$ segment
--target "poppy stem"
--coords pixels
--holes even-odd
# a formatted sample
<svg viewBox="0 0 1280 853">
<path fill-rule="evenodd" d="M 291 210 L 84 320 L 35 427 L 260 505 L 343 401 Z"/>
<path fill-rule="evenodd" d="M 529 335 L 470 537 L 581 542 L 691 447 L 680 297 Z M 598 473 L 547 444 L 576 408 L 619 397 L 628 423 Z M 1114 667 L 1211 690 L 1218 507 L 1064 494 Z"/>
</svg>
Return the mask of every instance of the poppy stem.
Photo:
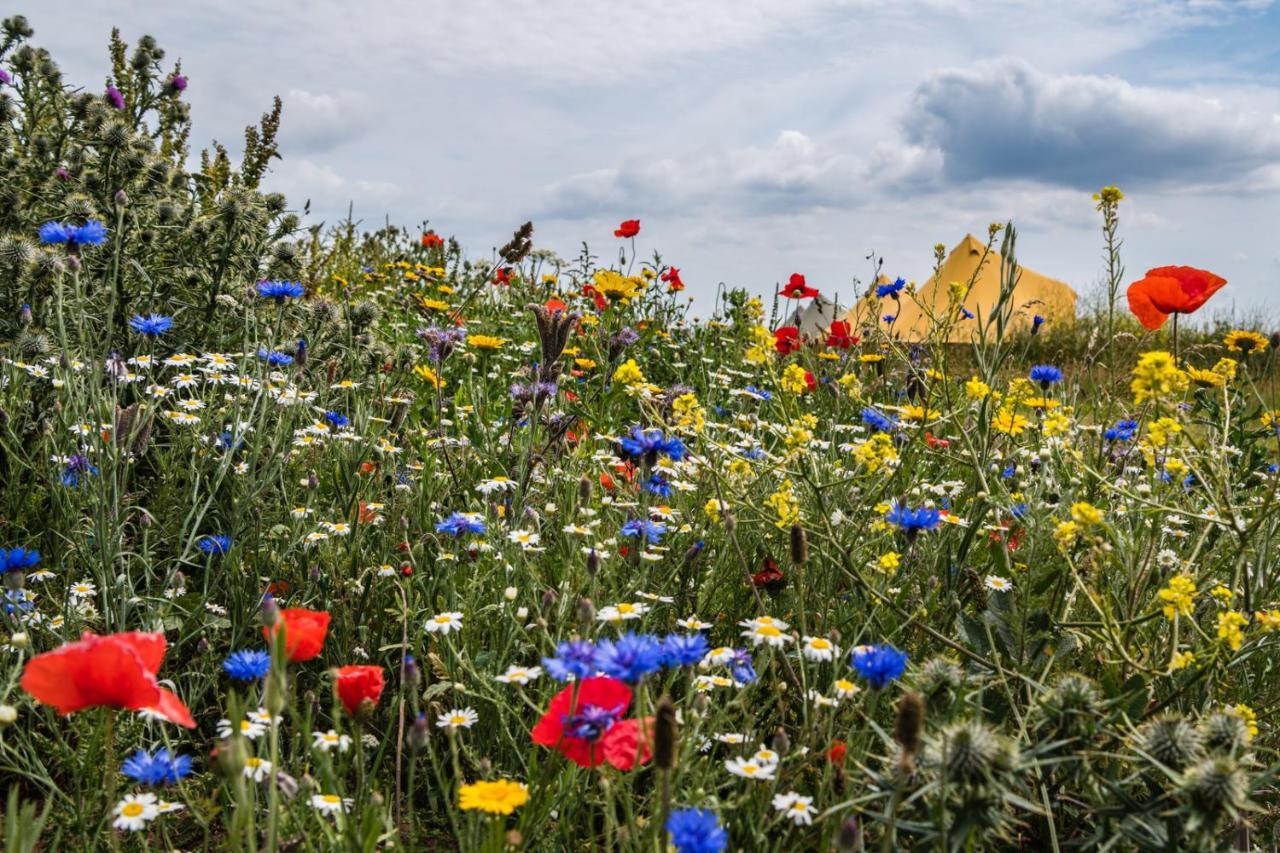
<svg viewBox="0 0 1280 853">
<path fill-rule="evenodd" d="M 1176 364 L 1179 355 L 1178 336 L 1178 326 L 1179 314 L 1175 312 L 1172 316 L 1172 342 L 1174 359 Z"/>
</svg>

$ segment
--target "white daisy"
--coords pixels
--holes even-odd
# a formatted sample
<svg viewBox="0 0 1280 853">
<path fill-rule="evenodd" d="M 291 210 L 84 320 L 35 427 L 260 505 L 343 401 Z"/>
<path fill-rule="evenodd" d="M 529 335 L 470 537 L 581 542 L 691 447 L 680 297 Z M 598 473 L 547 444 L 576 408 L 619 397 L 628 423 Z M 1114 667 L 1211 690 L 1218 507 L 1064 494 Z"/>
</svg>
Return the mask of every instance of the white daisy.
<svg viewBox="0 0 1280 853">
<path fill-rule="evenodd" d="M 805 636 L 803 640 L 804 645 L 802 649 L 802 653 L 806 659 L 813 661 L 830 661 L 841 652 L 839 647 L 826 638 L 820 637 L 811 637 Z"/>
<path fill-rule="evenodd" d="M 811 825 L 816 811 L 812 805 L 813 798 L 809 796 L 802 796 L 793 791 L 777 794 L 773 798 L 772 803 L 775 810 L 782 812 L 797 825 Z"/>
<path fill-rule="evenodd" d="M 445 612 L 434 616 L 427 620 L 425 629 L 428 633 L 446 635 L 454 631 L 461 631 L 463 614 L 459 612 Z"/>
<path fill-rule="evenodd" d="M 460 728 L 471 728 L 478 720 L 478 713 L 472 708 L 451 710 L 438 716 L 436 723 L 438 728 L 452 730 Z"/>
<path fill-rule="evenodd" d="M 336 748 L 340 752 L 345 752 L 349 749 L 352 742 L 351 737 L 345 734 L 339 735 L 335 730 L 331 729 L 326 732 L 313 731 L 313 747 L 319 749 L 324 752 L 328 752 Z"/>
<path fill-rule="evenodd" d="M 775 764 L 763 764 L 753 759 L 745 759 L 740 756 L 724 761 L 724 766 L 731 774 L 744 778 L 762 781 L 773 780 L 776 768 Z"/>
<path fill-rule="evenodd" d="M 541 666 L 526 667 L 510 666 L 503 675 L 496 676 L 496 680 L 506 683 L 512 683 L 521 685 L 525 685 L 536 679 L 542 674 Z"/>
<path fill-rule="evenodd" d="M 139 831 L 145 829 L 147 823 L 156 818 L 159 813 L 156 795 L 148 793 L 142 794 L 128 794 L 113 808 L 113 813 L 116 817 L 112 825 L 117 829 L 128 831 Z"/>
<path fill-rule="evenodd" d="M 311 797 L 310 802 L 313 808 L 325 814 L 337 814 L 347 812 L 354 801 L 350 798 L 343 798 L 335 794 L 316 794 Z"/>
</svg>

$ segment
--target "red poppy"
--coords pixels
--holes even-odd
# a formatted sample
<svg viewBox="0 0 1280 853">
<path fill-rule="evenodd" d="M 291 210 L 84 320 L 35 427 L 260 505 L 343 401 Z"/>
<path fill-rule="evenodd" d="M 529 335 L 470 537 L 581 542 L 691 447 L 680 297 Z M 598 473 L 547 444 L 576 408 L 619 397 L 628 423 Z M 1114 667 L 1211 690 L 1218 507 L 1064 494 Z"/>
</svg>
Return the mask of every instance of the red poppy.
<svg viewBox="0 0 1280 853">
<path fill-rule="evenodd" d="M 805 277 L 799 273 L 793 273 L 790 277 L 788 283 L 781 292 L 784 297 L 795 299 L 812 298 L 819 296 L 819 291 L 813 288 L 807 286 Z"/>
<path fill-rule="evenodd" d="M 685 289 L 685 285 L 681 279 L 679 268 L 672 267 L 661 275 L 661 281 L 668 284 L 668 291 L 672 293 L 680 292 Z"/>
<path fill-rule="evenodd" d="M 817 386 L 816 380 L 812 372 L 805 370 L 805 381 L 808 389 L 811 393 L 816 390 Z"/>
<path fill-rule="evenodd" d="M 544 307 L 550 312 L 564 311 L 567 310 L 567 304 L 555 297 L 549 299 L 544 303 Z"/>
<path fill-rule="evenodd" d="M 360 501 L 358 508 L 358 516 L 360 523 L 369 525 L 376 524 L 381 517 L 379 513 L 375 510 L 371 510 L 365 501 Z"/>
<path fill-rule="evenodd" d="M 382 667 L 373 665 L 348 665 L 337 669 L 336 685 L 337 693 L 348 713 L 354 716 L 364 700 L 368 700 L 375 706 L 384 688 L 384 676 Z"/>
<path fill-rule="evenodd" d="M 156 676 L 166 650 L 166 641 L 163 633 L 124 632 L 103 636 L 85 632 L 79 642 L 72 642 L 32 658 L 26 665 L 20 682 L 23 689 L 40 702 L 54 707 L 63 716 L 90 707 L 108 707 L 139 711 L 145 710 L 173 723 L 189 728 L 196 725 L 188 709 L 175 694 L 159 685 Z"/>
<path fill-rule="evenodd" d="M 421 243 L 424 248 L 433 248 L 443 245 L 443 239 L 433 231 L 428 231 L 421 236 Z"/>
<path fill-rule="evenodd" d="M 1130 285 L 1127 292 L 1130 309 L 1145 328 L 1153 330 L 1160 328 L 1171 314 L 1189 314 L 1197 310 L 1218 290 L 1226 284 L 1226 280 L 1208 271 L 1182 266 L 1169 266 L 1149 270 L 1144 278 Z"/>
<path fill-rule="evenodd" d="M 751 583 L 758 588 L 763 588 L 772 593 L 780 592 L 785 586 L 785 578 L 776 561 L 766 556 L 762 570 L 751 575 Z"/>
<path fill-rule="evenodd" d="M 591 285 L 587 284 L 583 288 L 582 294 L 587 297 L 592 298 L 598 311 L 604 311 L 608 306 L 608 301 L 604 295 Z"/>
<path fill-rule="evenodd" d="M 494 283 L 496 285 L 510 286 L 511 280 L 507 268 L 503 267 L 499 267 L 495 272 Z"/>
<path fill-rule="evenodd" d="M 535 743 L 554 749 L 581 766 L 594 767 L 606 761 L 619 770 L 630 770 L 637 762 L 644 763 L 650 759 L 649 737 L 641 738 L 639 722 L 633 719 L 622 719 L 631 704 L 632 692 L 623 682 L 604 676 L 584 678 L 579 684 L 566 686 L 551 701 L 546 712 L 532 730 L 532 738 Z"/>
<path fill-rule="evenodd" d="M 937 438 L 930 432 L 926 432 L 925 435 L 926 444 L 933 449 L 947 449 L 950 445 L 950 441 L 946 439 Z"/>
<path fill-rule="evenodd" d="M 786 355 L 799 349 L 801 345 L 800 333 L 797 327 L 793 326 L 779 327 L 774 333 L 775 341 L 775 348 L 781 355 Z"/>
<path fill-rule="evenodd" d="M 284 626 L 287 659 L 292 662 L 302 662 L 310 660 L 318 656 L 323 646 L 331 615 L 326 611 L 315 611 L 304 608 L 291 608 L 280 611 L 278 620 L 275 626 L 262 628 L 264 637 L 270 642 L 280 625 Z"/>
<path fill-rule="evenodd" d="M 843 764 L 847 750 L 847 746 L 843 740 L 839 739 L 835 739 L 827 753 L 827 757 L 830 762 L 836 764 Z"/>
<path fill-rule="evenodd" d="M 636 219 L 624 220 L 614 232 L 615 236 L 621 238 L 630 238 L 636 236 L 640 230 L 640 220 Z"/>
<path fill-rule="evenodd" d="M 859 338 L 851 333 L 850 324 L 846 321 L 839 320 L 833 322 L 829 329 L 826 343 L 829 347 L 847 349 L 859 343 Z"/>
</svg>

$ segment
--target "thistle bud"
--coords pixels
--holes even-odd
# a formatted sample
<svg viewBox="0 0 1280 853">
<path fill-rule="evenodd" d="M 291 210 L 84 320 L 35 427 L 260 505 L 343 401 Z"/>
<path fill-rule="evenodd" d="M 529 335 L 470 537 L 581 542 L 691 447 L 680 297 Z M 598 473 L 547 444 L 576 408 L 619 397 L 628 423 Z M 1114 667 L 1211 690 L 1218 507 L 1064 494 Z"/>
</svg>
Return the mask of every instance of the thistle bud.
<svg viewBox="0 0 1280 853">
<path fill-rule="evenodd" d="M 411 750 L 416 752 L 422 749 L 426 744 L 430 736 L 429 725 L 425 714 L 420 712 L 414 721 L 406 735 L 406 740 Z"/>
<path fill-rule="evenodd" d="M 416 692 L 421 680 L 421 671 L 417 664 L 415 659 L 409 655 L 405 655 L 402 666 L 402 675 L 403 681 L 407 689 L 411 693 Z"/>
<path fill-rule="evenodd" d="M 599 555 L 595 549 L 591 549 L 587 554 L 586 569 L 589 575 L 594 576 L 599 572 L 601 562 Z"/>
<path fill-rule="evenodd" d="M 796 523 L 791 526 L 790 533 L 790 546 L 792 562 L 796 565 L 802 565 L 808 561 L 808 546 L 807 535 L 803 527 L 800 523 Z"/>
<path fill-rule="evenodd" d="M 543 611 L 551 608 L 555 605 L 557 598 L 556 592 L 552 589 L 547 589 L 543 594 L 541 598 L 541 604 Z"/>
<path fill-rule="evenodd" d="M 588 627 L 593 623 L 596 613 L 593 603 L 589 598 L 583 597 L 578 600 L 577 607 L 576 617 L 578 621 L 584 628 Z"/>
<path fill-rule="evenodd" d="M 115 193 L 114 199 L 117 206 L 122 207 L 126 206 L 128 203 L 128 195 L 122 188 Z"/>
<path fill-rule="evenodd" d="M 784 728 L 778 727 L 771 741 L 771 748 L 780 756 L 786 756 L 790 751 L 791 744 L 788 736 Z"/>
<path fill-rule="evenodd" d="M 655 708 L 654 737 L 653 753 L 655 766 L 660 769 L 670 769 L 675 766 L 677 741 L 677 726 L 675 705 L 669 696 L 664 695 L 658 702 Z"/>
</svg>

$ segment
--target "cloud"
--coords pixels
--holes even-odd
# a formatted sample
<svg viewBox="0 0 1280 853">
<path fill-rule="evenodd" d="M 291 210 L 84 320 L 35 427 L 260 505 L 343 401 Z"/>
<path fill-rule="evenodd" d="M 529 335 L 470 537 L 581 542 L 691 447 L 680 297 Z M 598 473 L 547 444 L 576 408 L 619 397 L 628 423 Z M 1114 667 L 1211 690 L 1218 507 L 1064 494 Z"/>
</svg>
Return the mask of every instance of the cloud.
<svg viewBox="0 0 1280 853">
<path fill-rule="evenodd" d="M 934 71 L 916 90 L 901 125 L 906 142 L 939 152 L 945 177 L 957 183 L 991 178 L 1029 179 L 1085 189 L 1116 182 L 1124 186 L 1180 184 L 1218 185 L 1247 183 L 1252 174 L 1280 163 L 1280 115 L 1196 93 L 1135 86 L 1115 76 L 1047 75 L 1022 61 L 1002 60 L 963 70 Z"/>
<path fill-rule="evenodd" d="M 337 172 L 332 166 L 305 158 L 287 158 L 274 165 L 265 182 L 268 189 L 285 193 L 292 205 L 300 209 L 305 202 L 310 202 L 312 207 L 322 212 L 341 211 L 344 215 L 349 204 L 355 204 L 358 216 L 361 211 L 379 216 L 389 207 L 402 200 L 405 192 L 402 186 L 392 182 L 359 178 L 348 178 Z"/>
<path fill-rule="evenodd" d="M 315 94 L 303 89 L 289 89 L 283 99 L 284 107 L 282 115 L 281 141 L 286 150 L 302 154 L 324 152 L 364 135 L 374 112 L 370 101 L 356 92 L 345 90 Z"/>
</svg>

